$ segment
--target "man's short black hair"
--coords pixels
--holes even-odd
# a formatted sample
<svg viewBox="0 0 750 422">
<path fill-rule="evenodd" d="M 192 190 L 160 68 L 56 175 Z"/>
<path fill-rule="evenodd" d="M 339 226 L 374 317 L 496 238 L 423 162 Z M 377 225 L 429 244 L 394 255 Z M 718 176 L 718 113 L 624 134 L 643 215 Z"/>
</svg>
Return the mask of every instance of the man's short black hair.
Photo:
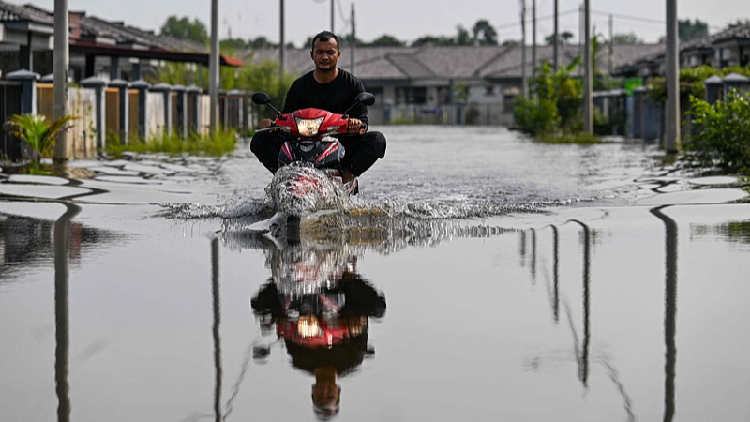
<svg viewBox="0 0 750 422">
<path fill-rule="evenodd" d="M 311 51 L 315 50 L 314 49 L 315 42 L 318 40 L 325 41 L 332 39 L 336 40 L 337 44 L 340 45 L 339 39 L 335 34 L 330 31 L 325 30 L 319 33 L 313 37 L 311 44 Z"/>
</svg>

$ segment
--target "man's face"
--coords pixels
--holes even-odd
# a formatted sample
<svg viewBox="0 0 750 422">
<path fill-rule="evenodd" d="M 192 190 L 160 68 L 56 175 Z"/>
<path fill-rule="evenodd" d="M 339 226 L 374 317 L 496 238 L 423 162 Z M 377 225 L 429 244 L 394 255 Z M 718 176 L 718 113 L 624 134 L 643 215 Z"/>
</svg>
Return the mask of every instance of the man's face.
<svg viewBox="0 0 750 422">
<path fill-rule="evenodd" d="M 322 71 L 332 71 L 336 69 L 340 53 L 336 39 L 331 39 L 324 41 L 319 39 L 315 41 L 313 50 L 311 52 L 311 57 L 317 70 Z"/>
</svg>

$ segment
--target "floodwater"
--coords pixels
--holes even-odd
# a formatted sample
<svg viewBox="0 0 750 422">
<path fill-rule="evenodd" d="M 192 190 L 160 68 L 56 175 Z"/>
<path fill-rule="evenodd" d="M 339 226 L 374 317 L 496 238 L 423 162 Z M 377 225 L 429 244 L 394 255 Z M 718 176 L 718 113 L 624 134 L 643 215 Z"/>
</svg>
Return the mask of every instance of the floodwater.
<svg viewBox="0 0 750 422">
<path fill-rule="evenodd" d="M 657 148 L 630 141 L 595 145 L 540 145 L 494 128 L 386 127 L 388 154 L 360 179 L 361 195 L 341 209 L 307 216 L 300 223 L 299 239 L 249 230 L 272 213 L 263 190 L 272 179 L 242 144 L 232 159 L 164 159 L 159 157 L 71 163 L 84 178 L 4 175 L 0 181 L 0 421 L 276 421 L 325 419 L 371 421 L 517 420 L 528 421 L 750 421 L 749 306 L 750 204 L 733 202 L 747 195 L 734 178 L 694 178 L 661 166 Z"/>
</svg>

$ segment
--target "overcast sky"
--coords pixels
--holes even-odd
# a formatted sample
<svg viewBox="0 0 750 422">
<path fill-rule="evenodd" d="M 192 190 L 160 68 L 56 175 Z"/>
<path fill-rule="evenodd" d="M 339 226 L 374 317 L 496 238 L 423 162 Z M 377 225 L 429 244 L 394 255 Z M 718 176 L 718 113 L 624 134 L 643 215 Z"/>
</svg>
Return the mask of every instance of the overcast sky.
<svg viewBox="0 0 750 422">
<path fill-rule="evenodd" d="M 444 36 L 455 36 L 457 25 L 470 29 L 477 20 L 486 19 L 497 29 L 501 40 L 520 38 L 519 11 L 519 0 L 336 0 L 335 32 L 351 32 L 350 17 L 353 3 L 355 8 L 357 37 L 368 41 L 385 34 L 409 41 L 425 35 Z M 211 0 L 187 0 L 171 1 L 149 0 L 68 0 L 69 10 L 79 10 L 106 20 L 120 21 L 143 28 L 157 30 L 172 15 L 201 20 L 210 31 Z M 614 16 L 614 34 L 631 32 L 647 41 L 655 41 L 665 33 L 666 1 L 650 0 L 591 0 L 592 18 L 596 33 L 606 35 L 608 30 L 608 13 Z M 279 0 L 219 0 L 220 37 L 254 38 L 263 35 L 273 41 L 279 40 Z M 330 29 L 331 0 L 285 0 L 286 18 L 286 39 L 299 47 L 308 37 L 324 29 Z M 728 23 L 750 18 L 750 2 L 746 0 L 678 0 L 678 14 L 680 19 L 698 19 L 709 24 L 712 33 L 724 28 Z M 553 0 L 537 0 L 537 39 L 540 43 L 553 32 Z M 570 31 L 578 38 L 578 0 L 559 0 L 561 31 Z M 54 0 L 35 0 L 31 2 L 50 10 L 54 9 Z M 530 21 L 532 0 L 526 0 Z M 531 23 L 526 33 L 531 43 Z M 20 4 L 28 2 L 14 0 L 5 0 Z"/>
</svg>

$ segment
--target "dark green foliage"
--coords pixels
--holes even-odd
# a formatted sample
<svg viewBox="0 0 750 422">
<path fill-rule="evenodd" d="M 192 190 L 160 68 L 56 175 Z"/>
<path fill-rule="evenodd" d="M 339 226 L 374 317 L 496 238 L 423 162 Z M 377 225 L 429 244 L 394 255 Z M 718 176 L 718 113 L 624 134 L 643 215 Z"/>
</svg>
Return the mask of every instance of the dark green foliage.
<svg viewBox="0 0 750 422">
<path fill-rule="evenodd" d="M 710 168 L 717 167 L 726 172 L 739 172 L 750 175 L 750 100 L 744 95 L 733 90 L 726 100 L 716 101 L 714 105 L 694 97 L 691 98 L 693 122 L 693 135 L 685 147 L 697 161 L 699 165 Z"/>
<path fill-rule="evenodd" d="M 405 42 L 398 39 L 390 35 L 385 34 L 375 39 L 365 45 L 376 47 L 376 46 L 383 47 L 399 47 L 407 45 Z"/>
<path fill-rule="evenodd" d="M 644 40 L 640 38 L 633 32 L 622 34 L 615 34 L 613 37 L 613 42 L 615 45 L 620 44 L 643 44 Z"/>
<path fill-rule="evenodd" d="M 697 18 L 694 23 L 687 19 L 685 20 L 679 20 L 678 25 L 678 36 L 681 41 L 686 41 L 695 39 L 704 38 L 709 36 L 708 24 L 700 21 Z"/>
<path fill-rule="evenodd" d="M 582 86 L 580 82 L 570 77 L 570 72 L 576 68 L 581 60 L 576 60 L 566 68 L 561 68 L 553 73 L 550 65 L 546 62 L 536 70 L 532 88 L 534 95 L 530 98 L 518 97 L 514 112 L 516 124 L 521 131 L 535 137 L 547 136 L 560 131 L 567 132 L 575 131 L 580 125 L 580 114 Z"/>
<path fill-rule="evenodd" d="M 691 96 L 694 97 L 703 98 L 705 91 L 705 85 L 703 81 L 714 75 L 722 77 L 734 72 L 745 76 L 750 77 L 750 67 L 735 67 L 718 69 L 707 66 L 701 66 L 693 68 L 682 68 L 680 71 L 680 96 L 682 104 L 687 104 Z M 652 82 L 652 89 L 649 95 L 655 100 L 663 104 L 666 103 L 667 96 L 665 79 L 661 77 L 659 78 L 654 78 Z"/>
<path fill-rule="evenodd" d="M 482 45 L 498 45 L 498 35 L 494 27 L 486 20 L 478 20 L 472 28 L 472 33 L 475 44 Z"/>
<path fill-rule="evenodd" d="M 191 22 L 187 17 L 178 18 L 175 16 L 170 16 L 165 23 L 160 27 L 160 36 L 170 36 L 176 38 L 190 40 L 203 44 L 207 44 L 209 37 L 205 25 L 197 19 L 195 19 Z"/>
</svg>

